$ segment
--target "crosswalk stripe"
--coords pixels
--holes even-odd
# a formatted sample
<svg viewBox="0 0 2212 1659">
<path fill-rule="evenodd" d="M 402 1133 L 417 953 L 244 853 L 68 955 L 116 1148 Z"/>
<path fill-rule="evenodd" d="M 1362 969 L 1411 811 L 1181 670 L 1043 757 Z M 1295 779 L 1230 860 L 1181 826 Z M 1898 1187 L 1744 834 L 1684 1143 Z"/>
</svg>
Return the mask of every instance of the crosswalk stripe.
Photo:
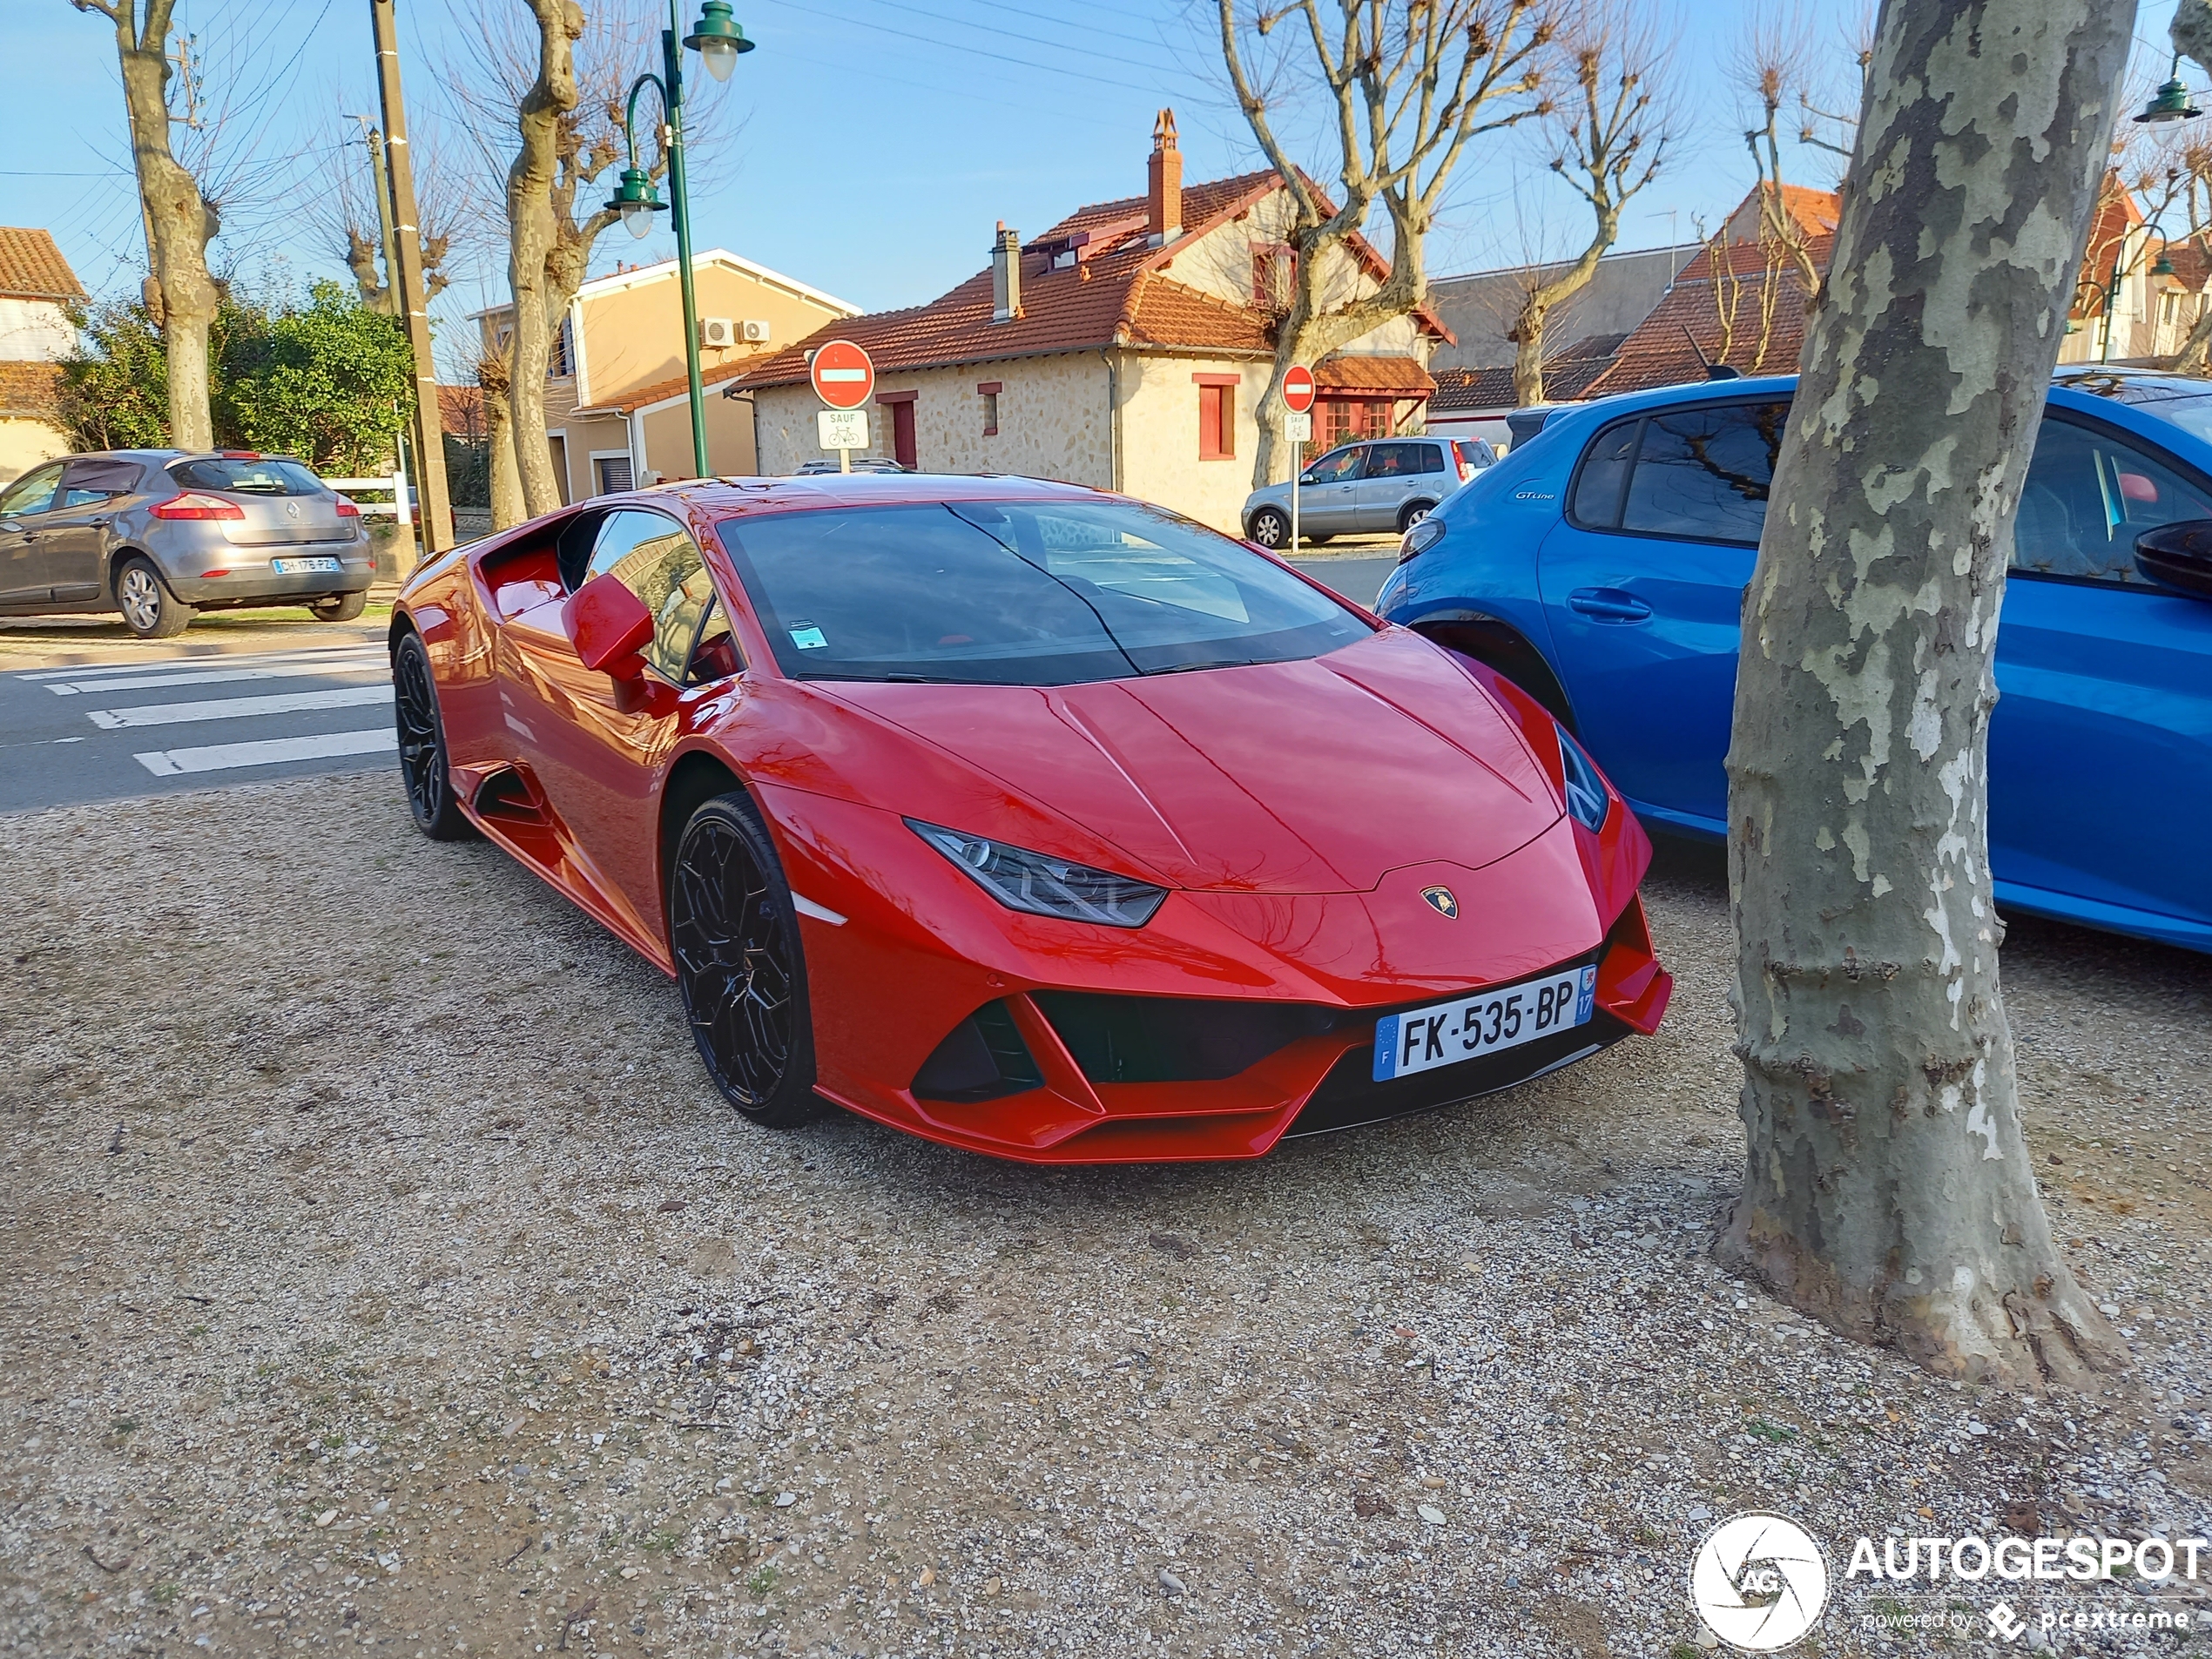
<svg viewBox="0 0 2212 1659">
<path fill-rule="evenodd" d="M 90 720 L 105 730 L 280 714 L 391 703 L 394 694 L 388 684 L 309 691 L 145 705 L 121 708 L 85 711 Z"/>
<path fill-rule="evenodd" d="M 172 776 L 311 759 L 394 752 L 396 748 L 396 733 L 389 725 L 366 730 L 139 752 L 133 757 L 154 776 Z"/>
<path fill-rule="evenodd" d="M 234 683 L 277 678 L 347 676 L 365 673 L 386 674 L 388 671 L 381 652 L 374 657 L 337 661 L 326 659 L 275 664 L 261 667 L 198 671 L 121 678 L 84 679 L 69 683 L 47 682 L 44 687 L 58 696 L 110 691 L 131 692 L 147 688 Z"/>
<path fill-rule="evenodd" d="M 349 646 L 301 648 L 298 650 L 254 653 L 204 652 L 145 662 L 94 663 L 16 673 L 10 678 L 31 683 L 111 676 L 132 676 L 172 671 L 262 666 L 290 662 L 361 658 L 387 658 L 387 649 L 373 643 Z"/>
</svg>

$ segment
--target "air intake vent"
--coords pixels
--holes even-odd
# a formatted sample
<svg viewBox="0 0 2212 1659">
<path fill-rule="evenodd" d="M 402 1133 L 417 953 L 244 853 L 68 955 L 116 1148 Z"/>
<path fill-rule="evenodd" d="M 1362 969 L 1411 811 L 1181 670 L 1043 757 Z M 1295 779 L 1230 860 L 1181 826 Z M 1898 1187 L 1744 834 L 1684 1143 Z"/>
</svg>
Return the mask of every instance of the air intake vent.
<svg viewBox="0 0 2212 1659">
<path fill-rule="evenodd" d="M 1100 1083 L 1141 1083 L 1211 1081 L 1232 1077 L 1296 1039 L 1331 1030 L 1338 1017 L 1330 1010 L 1306 1005 L 1212 1001 L 1041 990 L 1032 995 L 1089 1081 Z"/>
<path fill-rule="evenodd" d="M 960 1103 L 981 1103 L 1042 1087 L 1042 1074 L 1003 1000 L 986 1005 L 956 1026 L 926 1061 L 915 1076 L 912 1090 L 920 1098 Z"/>
</svg>

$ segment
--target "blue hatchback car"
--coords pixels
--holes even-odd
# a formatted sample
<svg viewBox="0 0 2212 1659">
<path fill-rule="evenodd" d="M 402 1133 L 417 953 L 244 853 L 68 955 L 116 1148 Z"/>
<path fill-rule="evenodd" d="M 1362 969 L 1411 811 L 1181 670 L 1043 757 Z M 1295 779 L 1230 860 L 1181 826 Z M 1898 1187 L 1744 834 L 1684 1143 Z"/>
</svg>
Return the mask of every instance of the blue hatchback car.
<svg viewBox="0 0 2212 1659">
<path fill-rule="evenodd" d="M 1575 732 L 1649 826 L 1710 838 L 1724 836 L 1730 735 L 1743 593 L 1751 572 L 1795 378 L 1721 381 L 1616 397 L 1554 414 L 1540 434 L 1464 485 L 1403 540 L 1400 563 L 1376 601 L 1379 613 L 1490 664 L 1543 701 Z M 2153 582 L 2136 563 L 2137 538 L 2161 526 L 2212 520 L 2212 384 L 2144 371 L 2064 371 L 2054 382 L 2019 509 L 2015 554 L 2000 622 L 1990 751 L 1990 828 L 1997 900 L 2009 908 L 2212 952 L 2212 595 Z"/>
</svg>

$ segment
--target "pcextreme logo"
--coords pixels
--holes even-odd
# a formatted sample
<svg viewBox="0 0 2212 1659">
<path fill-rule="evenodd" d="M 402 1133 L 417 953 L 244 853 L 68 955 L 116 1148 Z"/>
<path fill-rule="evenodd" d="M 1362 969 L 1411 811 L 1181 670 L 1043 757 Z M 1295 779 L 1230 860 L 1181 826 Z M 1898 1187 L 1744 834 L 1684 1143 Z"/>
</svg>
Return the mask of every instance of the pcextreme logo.
<svg viewBox="0 0 2212 1659">
<path fill-rule="evenodd" d="M 1781 1515 L 1752 1511 L 1729 1518 L 1708 1532 L 1693 1558 L 1689 1576 L 1690 1602 L 1712 1633 L 1730 1646 L 1744 1652 L 1774 1652 L 1799 1641 L 1818 1620 L 1828 1598 L 1828 1568 L 1821 1548 L 1800 1525 Z"/>
</svg>

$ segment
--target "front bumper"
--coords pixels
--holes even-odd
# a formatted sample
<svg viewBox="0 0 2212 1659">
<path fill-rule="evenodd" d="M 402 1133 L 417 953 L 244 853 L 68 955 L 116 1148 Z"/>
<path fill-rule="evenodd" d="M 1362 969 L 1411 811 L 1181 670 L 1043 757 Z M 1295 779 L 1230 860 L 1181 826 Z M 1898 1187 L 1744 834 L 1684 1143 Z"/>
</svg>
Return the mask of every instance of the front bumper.
<svg viewBox="0 0 2212 1659">
<path fill-rule="evenodd" d="M 941 859 L 910 860 L 873 810 L 767 789 L 793 888 L 845 921 L 802 920 L 821 1093 L 857 1113 L 944 1143 L 1022 1162 L 1069 1164 L 1251 1158 L 1285 1138 L 1418 1112 L 1516 1085 L 1660 1022 L 1672 983 L 1655 958 L 1639 900 L 1602 919 L 1568 820 L 1481 871 L 1430 865 L 1394 872 L 1372 894 L 1287 895 L 1173 893 L 1147 927 L 1127 933 L 986 909 L 965 878 Z M 1383 1015 L 1576 963 L 1599 967 L 1594 1019 L 1561 1036 L 1383 1084 L 1372 1082 L 1374 1022 Z M 1448 869 L 1464 921 L 1441 921 L 1417 896 Z M 881 873 L 899 867 L 898 900 L 887 899 Z"/>
</svg>

